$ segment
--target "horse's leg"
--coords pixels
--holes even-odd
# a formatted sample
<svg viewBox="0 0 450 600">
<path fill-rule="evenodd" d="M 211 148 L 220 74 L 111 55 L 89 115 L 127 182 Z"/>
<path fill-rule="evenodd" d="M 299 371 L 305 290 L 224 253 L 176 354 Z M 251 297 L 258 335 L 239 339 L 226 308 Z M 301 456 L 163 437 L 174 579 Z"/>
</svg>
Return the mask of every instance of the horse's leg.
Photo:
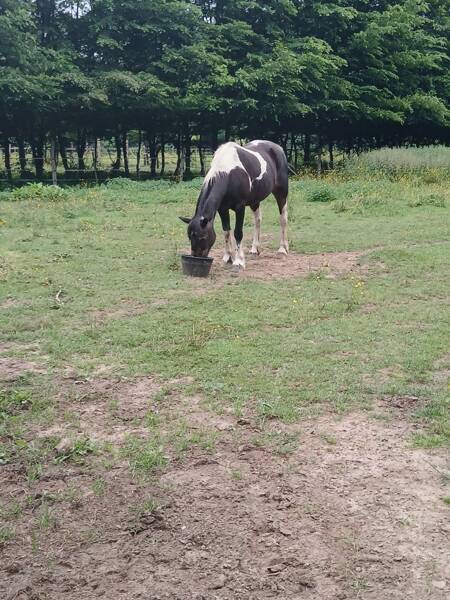
<svg viewBox="0 0 450 600">
<path fill-rule="evenodd" d="M 224 231 L 225 244 L 223 260 L 225 264 L 231 263 L 234 261 L 235 247 L 234 239 L 232 239 L 233 235 L 231 230 L 229 210 L 219 210 L 219 215 L 221 219 L 223 231 Z"/>
<path fill-rule="evenodd" d="M 252 246 L 250 252 L 251 255 L 260 255 L 260 244 L 261 222 L 262 218 L 261 217 L 261 211 L 259 203 L 256 208 L 252 208 L 254 220 L 254 230 L 253 241 Z"/>
<path fill-rule="evenodd" d="M 238 268 L 245 268 L 245 258 L 242 244 L 243 234 L 243 226 L 245 214 L 245 206 L 236 210 L 236 220 L 234 232 L 234 238 L 236 242 L 236 253 L 235 257 L 233 261 L 233 266 Z"/>
<path fill-rule="evenodd" d="M 280 220 L 281 234 L 280 245 L 278 253 L 282 254 L 287 255 L 289 251 L 289 244 L 287 234 L 288 211 L 287 198 L 287 193 L 284 192 L 284 190 L 278 189 L 274 193 L 278 206 L 280 214 Z"/>
</svg>

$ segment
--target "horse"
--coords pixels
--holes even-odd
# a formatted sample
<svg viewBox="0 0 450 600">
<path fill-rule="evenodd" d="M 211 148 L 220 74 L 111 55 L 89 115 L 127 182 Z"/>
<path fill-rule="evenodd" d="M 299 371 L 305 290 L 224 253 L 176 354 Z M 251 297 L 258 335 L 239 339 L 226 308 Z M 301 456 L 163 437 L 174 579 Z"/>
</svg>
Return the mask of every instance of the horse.
<svg viewBox="0 0 450 600">
<path fill-rule="evenodd" d="M 277 201 L 280 216 L 281 238 L 278 252 L 286 256 L 289 251 L 287 232 L 288 211 L 287 207 L 289 166 L 283 150 L 278 144 L 264 140 L 254 140 L 243 147 L 231 141 L 221 145 L 214 154 L 210 168 L 204 180 L 197 202 L 195 214 L 192 218 L 180 217 L 183 222 L 188 224 L 187 232 L 191 245 L 191 255 L 197 257 L 207 257 L 216 239 L 214 228 L 215 215 L 219 213 L 225 238 L 224 263 L 232 263 L 234 270 L 245 269 L 245 258 L 242 244 L 243 236 L 243 227 L 246 205 L 252 209 L 254 220 L 254 234 L 250 254 L 256 256 L 260 254 L 261 210 L 260 203 L 272 193 Z M 230 210 L 235 212 L 235 225 L 233 234 L 230 223 Z"/>
</svg>

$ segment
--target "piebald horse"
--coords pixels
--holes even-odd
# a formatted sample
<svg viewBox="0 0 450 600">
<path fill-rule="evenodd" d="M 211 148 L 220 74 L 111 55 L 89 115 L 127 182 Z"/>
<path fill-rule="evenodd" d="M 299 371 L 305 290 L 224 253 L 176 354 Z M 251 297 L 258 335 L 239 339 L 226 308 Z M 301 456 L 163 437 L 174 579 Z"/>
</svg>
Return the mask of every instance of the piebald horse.
<svg viewBox="0 0 450 600">
<path fill-rule="evenodd" d="M 214 221 L 217 211 L 220 216 L 225 238 L 225 249 L 223 259 L 224 263 L 232 263 L 236 269 L 245 268 L 245 258 L 242 244 L 244 219 L 246 205 L 252 209 L 254 218 L 254 234 L 250 254 L 255 255 L 260 254 L 261 202 L 272 193 L 277 201 L 280 214 L 281 238 L 278 253 L 287 254 L 289 249 L 287 231 L 288 163 L 282 148 L 271 141 L 255 140 L 242 147 L 234 142 L 228 142 L 219 147 L 215 153 L 209 170 L 204 180 L 197 203 L 195 214 L 192 218 L 180 217 L 182 221 L 188 224 L 187 232 L 191 245 L 191 255 L 199 257 L 206 257 L 215 241 Z M 234 210 L 236 216 L 234 234 L 231 230 L 229 210 Z"/>
</svg>

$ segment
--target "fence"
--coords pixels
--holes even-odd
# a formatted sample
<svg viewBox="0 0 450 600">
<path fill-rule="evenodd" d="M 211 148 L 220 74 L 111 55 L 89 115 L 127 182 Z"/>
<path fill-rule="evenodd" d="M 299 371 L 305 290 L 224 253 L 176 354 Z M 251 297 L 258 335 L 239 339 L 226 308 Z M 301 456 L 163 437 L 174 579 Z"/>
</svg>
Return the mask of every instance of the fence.
<svg viewBox="0 0 450 600">
<path fill-rule="evenodd" d="M 33 157 L 31 147 L 25 147 L 25 153 L 20 156 L 19 146 L 9 145 L 9 153 L 7 158 L 8 149 L 2 148 L 1 155 L 3 170 L 0 166 L 0 183 L 23 183 L 36 181 L 35 166 L 37 161 L 42 161 L 43 169 L 43 177 L 39 179 L 65 183 L 77 183 L 88 180 L 103 181 L 109 178 L 124 176 L 139 179 L 147 179 L 155 176 L 181 179 L 185 176 L 194 176 L 203 174 L 209 167 L 214 151 L 210 148 L 192 146 L 189 162 L 183 151 L 178 153 L 173 145 L 158 146 L 156 152 L 153 156 L 148 145 L 143 144 L 140 151 L 138 145 L 128 145 L 127 150 L 127 169 L 125 165 L 123 153 L 118 158 L 115 145 L 104 141 L 99 141 L 96 148 L 94 143 L 87 145 L 81 157 L 82 167 L 77 149 L 73 143 L 64 147 L 64 159 L 57 147 L 53 148 L 50 144 L 44 146 L 43 156 Z M 186 167 L 190 162 L 189 173 Z M 52 156 L 56 159 L 52 165 Z"/>
</svg>

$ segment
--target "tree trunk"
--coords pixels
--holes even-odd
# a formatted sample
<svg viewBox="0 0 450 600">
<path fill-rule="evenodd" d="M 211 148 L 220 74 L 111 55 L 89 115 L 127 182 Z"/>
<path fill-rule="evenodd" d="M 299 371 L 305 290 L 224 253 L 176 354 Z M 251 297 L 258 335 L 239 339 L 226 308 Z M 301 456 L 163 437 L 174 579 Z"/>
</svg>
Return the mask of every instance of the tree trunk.
<svg viewBox="0 0 450 600">
<path fill-rule="evenodd" d="M 204 177 L 206 173 L 205 166 L 203 150 L 202 146 L 199 144 L 198 148 L 200 164 L 200 174 L 203 178 Z"/>
<path fill-rule="evenodd" d="M 322 142 L 319 138 L 319 143 L 317 161 L 317 174 L 320 176 L 322 172 Z"/>
<path fill-rule="evenodd" d="M 165 172 L 165 141 L 164 134 L 162 134 L 161 137 L 161 165 L 160 176 L 164 178 Z"/>
<path fill-rule="evenodd" d="M 294 142 L 294 135 L 295 134 L 291 133 L 291 141 L 289 150 L 287 156 L 289 164 L 290 163 L 292 163 L 293 154 Z"/>
<path fill-rule="evenodd" d="M 138 180 L 140 177 L 140 164 L 141 158 L 142 138 L 142 131 L 143 130 L 139 129 L 138 134 L 138 147 L 137 151 L 136 168 L 136 176 Z"/>
<path fill-rule="evenodd" d="M 192 178 L 191 167 L 191 135 L 189 129 L 189 125 L 186 126 L 185 141 L 185 170 L 183 176 L 183 180 L 189 180 Z"/>
<path fill-rule="evenodd" d="M 297 136 L 294 135 L 293 138 L 293 142 L 294 162 L 294 168 L 297 172 L 298 166 L 298 151 L 297 140 Z"/>
<path fill-rule="evenodd" d="M 329 142 L 328 148 L 329 152 L 329 166 L 331 170 L 334 169 L 334 159 L 333 146 L 333 142 Z"/>
<path fill-rule="evenodd" d="M 115 171 L 119 171 L 121 167 L 121 141 L 120 134 L 116 134 L 114 137 L 116 152 L 116 159 L 112 165 L 112 169 Z"/>
<path fill-rule="evenodd" d="M 176 148 L 177 156 L 177 160 L 176 167 L 174 172 L 174 176 L 177 177 L 179 176 L 181 168 L 181 153 L 182 155 L 181 146 L 181 136 L 179 132 L 177 136 Z"/>
<path fill-rule="evenodd" d="M 99 149 L 99 141 L 97 137 L 94 138 L 93 159 L 93 166 L 95 179 L 98 184 L 98 169 Z"/>
<path fill-rule="evenodd" d="M 218 131 L 217 127 L 214 127 L 212 133 L 212 148 L 214 152 L 217 149 L 218 145 Z"/>
<path fill-rule="evenodd" d="M 43 179 L 44 173 L 44 139 L 41 135 L 37 140 L 38 141 L 33 141 L 32 145 L 32 149 L 33 159 L 37 179 Z"/>
<path fill-rule="evenodd" d="M 304 165 L 305 167 L 309 167 L 311 162 L 311 139 L 310 134 L 305 134 L 304 137 Z"/>
<path fill-rule="evenodd" d="M 51 142 L 51 162 L 52 180 L 52 184 L 56 186 L 57 184 L 57 161 L 56 163 L 57 155 L 57 150 L 56 141 L 54 137 L 52 137 Z"/>
<path fill-rule="evenodd" d="M 226 123 L 225 128 L 225 142 L 228 142 L 230 139 L 231 134 L 230 127 L 228 123 Z"/>
<path fill-rule="evenodd" d="M 156 178 L 157 160 L 157 156 L 158 152 L 156 140 L 156 136 L 148 134 L 149 145 L 150 159 L 150 175 L 152 178 Z"/>
<path fill-rule="evenodd" d="M 124 161 L 124 165 L 125 177 L 129 177 L 129 170 L 128 149 L 128 136 L 127 132 L 124 132 L 122 136 L 122 152 Z"/>
<path fill-rule="evenodd" d="M 20 165 L 20 177 L 25 179 L 26 175 L 26 165 L 27 167 L 26 155 L 25 146 L 23 138 L 18 138 L 17 142 L 18 144 L 19 161 Z"/>
<path fill-rule="evenodd" d="M 85 153 L 86 149 L 87 137 L 85 129 L 78 129 L 77 134 L 77 141 L 76 148 L 78 160 L 78 169 L 82 174 L 86 169 L 84 158 Z"/>
<path fill-rule="evenodd" d="M 7 173 L 7 177 L 9 182 L 12 182 L 12 177 L 11 158 L 10 145 L 10 141 L 8 137 L 5 137 L 4 140 L 3 144 L 4 150 L 4 156 L 5 168 Z"/>
<path fill-rule="evenodd" d="M 184 145 L 182 145 L 181 150 L 180 161 L 179 176 L 179 180 L 180 182 L 184 180 L 185 174 L 185 159 L 186 155 L 185 152 L 186 150 Z"/>
<path fill-rule="evenodd" d="M 70 168 L 67 156 L 66 138 L 63 136 L 58 136 L 58 144 L 63 166 L 65 171 L 67 172 L 71 169 Z"/>
</svg>

